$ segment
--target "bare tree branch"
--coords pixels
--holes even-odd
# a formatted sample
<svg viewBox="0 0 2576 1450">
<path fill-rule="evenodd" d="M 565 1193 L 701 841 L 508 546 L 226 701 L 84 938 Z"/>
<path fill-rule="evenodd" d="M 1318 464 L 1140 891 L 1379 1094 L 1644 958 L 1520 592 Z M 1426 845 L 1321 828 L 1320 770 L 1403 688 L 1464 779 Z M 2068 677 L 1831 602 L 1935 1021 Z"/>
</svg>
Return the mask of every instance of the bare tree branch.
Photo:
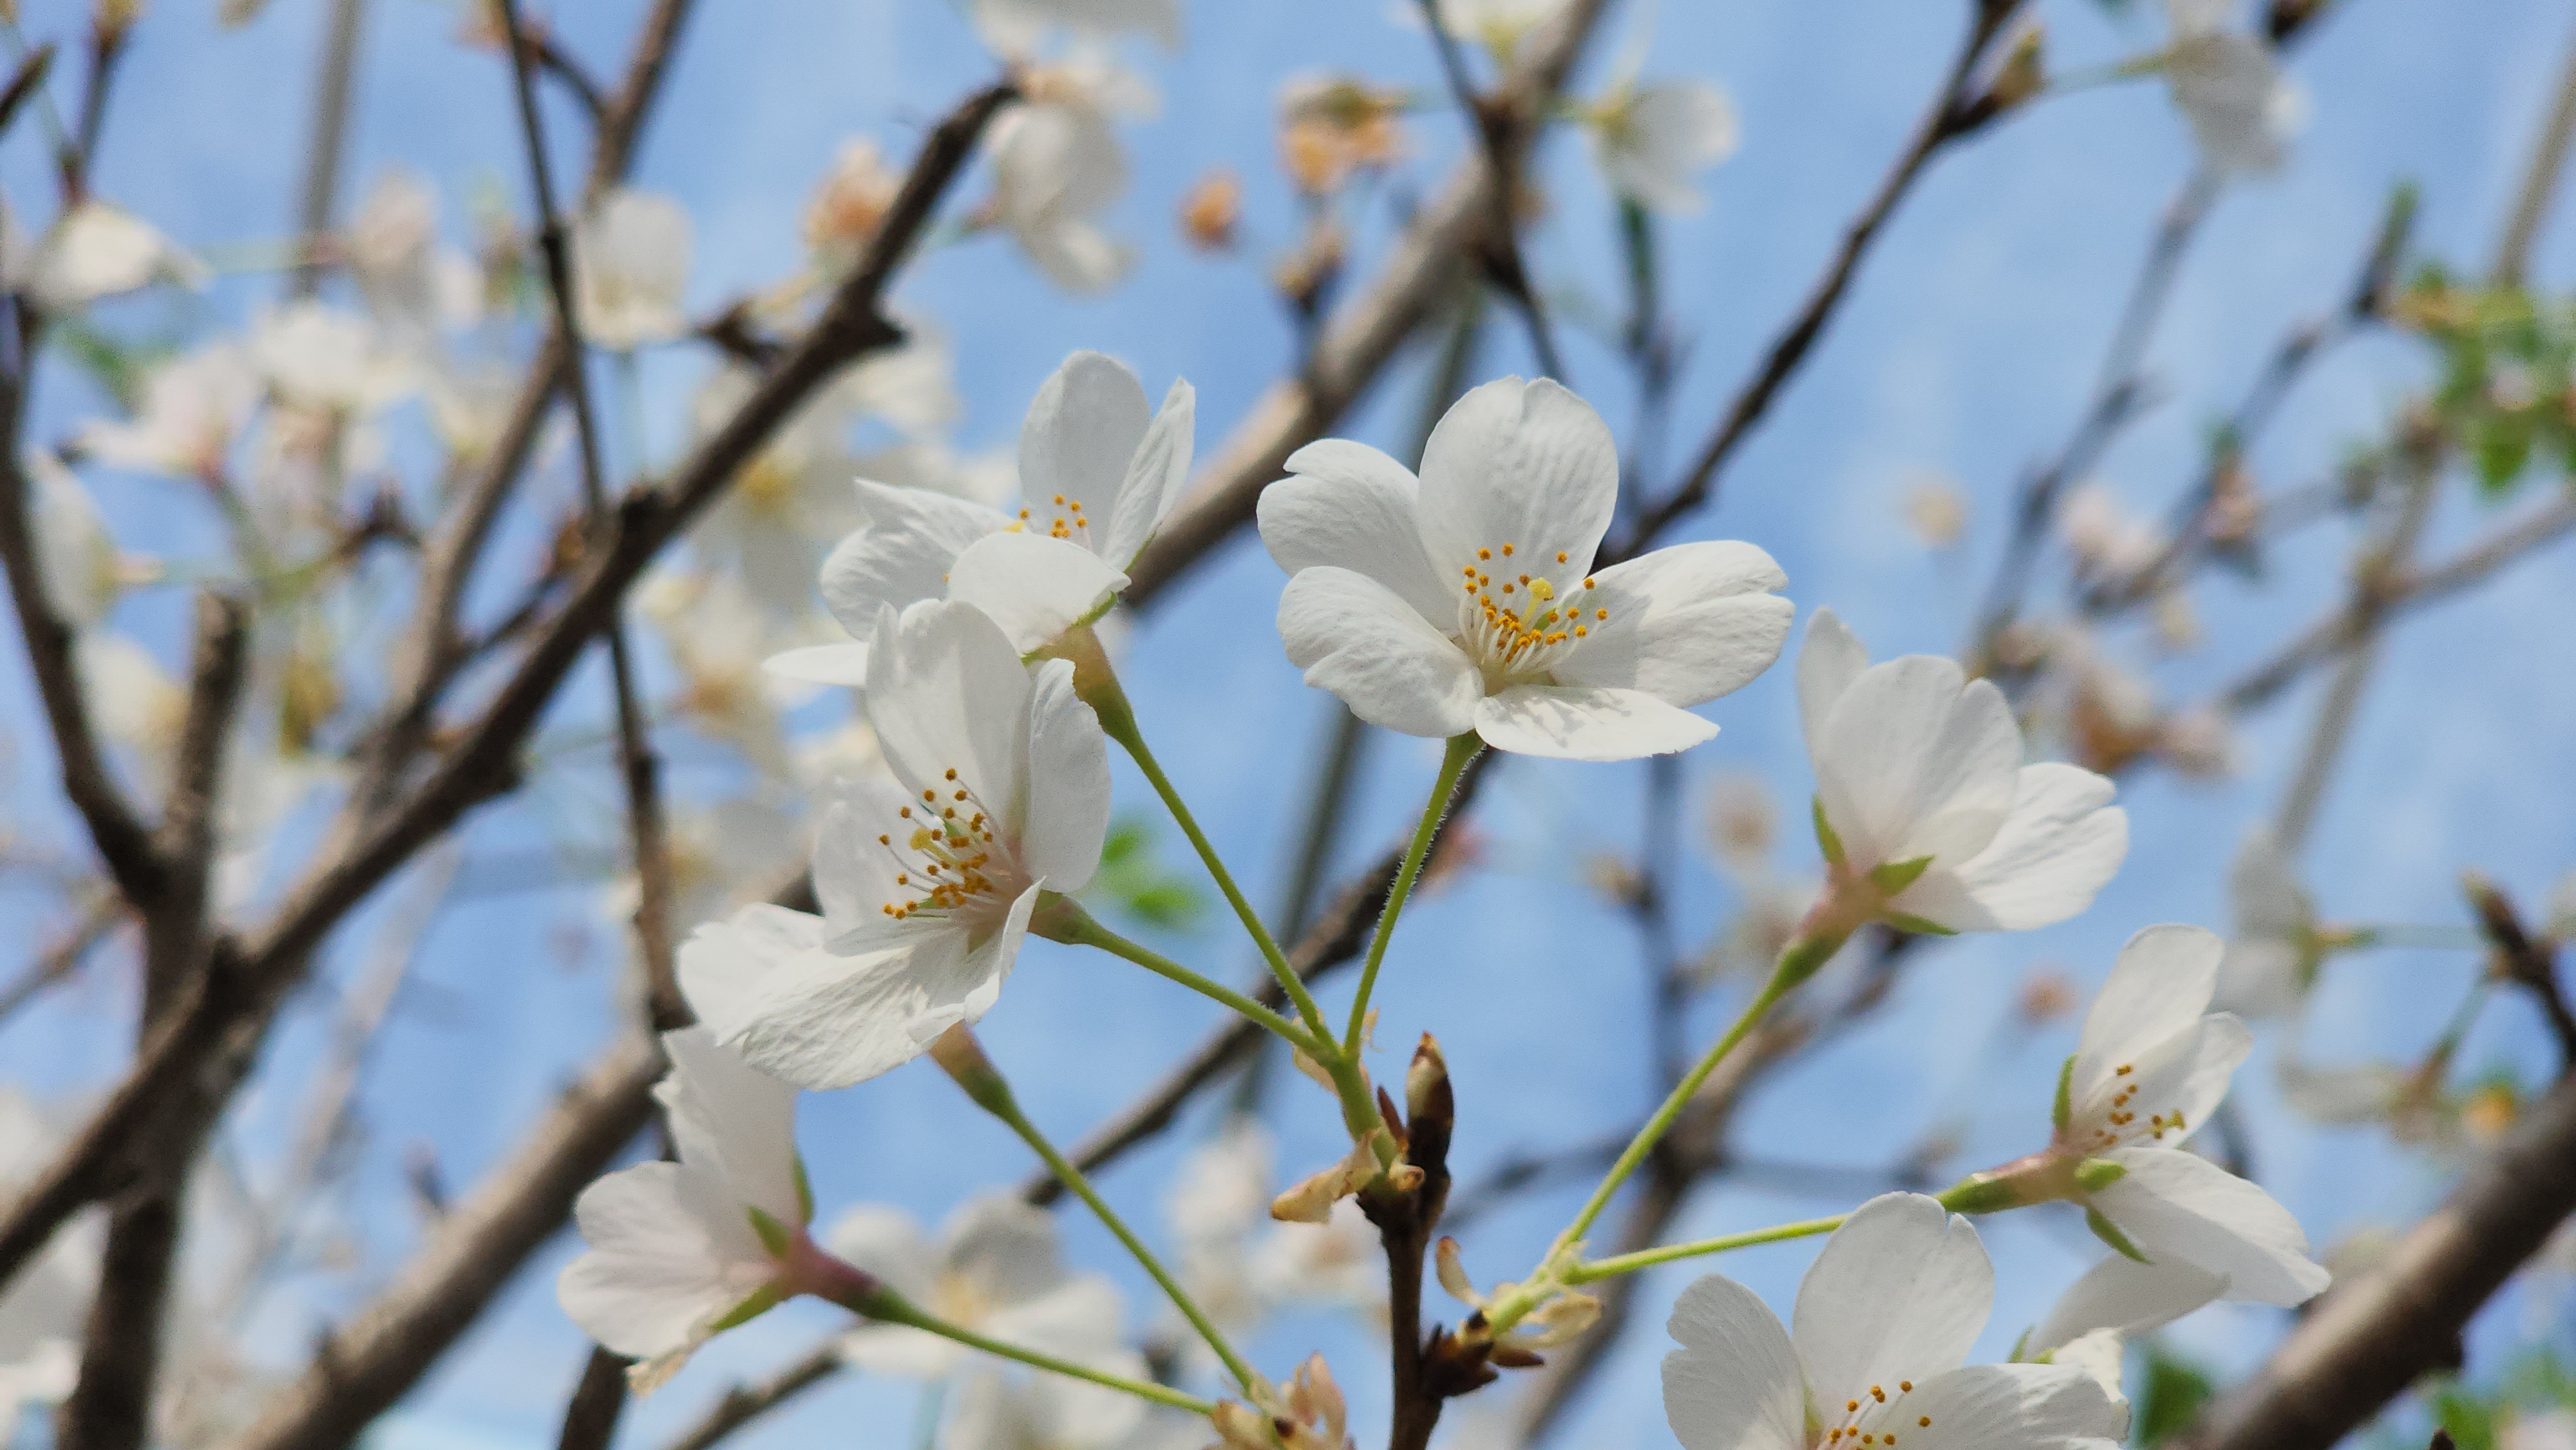
<svg viewBox="0 0 2576 1450">
<path fill-rule="evenodd" d="M 1985 125 L 1993 114 L 1974 105 L 1966 90 L 1982 55 L 2021 7 L 2021 0 L 1976 0 L 1973 19 L 1941 87 L 1908 146 L 1845 233 L 1841 246 L 1787 328 L 1775 339 L 1761 364 L 1743 387 L 1679 484 L 1659 503 L 1644 511 L 1617 554 L 1628 558 L 1679 518 L 1703 504 L 1737 447 L 1763 417 L 1782 386 L 1798 370 L 1846 294 L 1861 261 L 1895 209 L 1933 156 L 1951 142 Z"/>
<path fill-rule="evenodd" d="M 1283 475 L 1287 456 L 1320 436 L 1360 399 L 1450 285 L 1461 263 L 1476 256 L 1489 239 L 1499 179 L 1481 148 L 1465 157 L 1446 185 L 1417 213 L 1368 289 L 1337 310 L 1301 373 L 1271 385 L 1217 452 L 1211 464 L 1132 566 L 1126 600 L 1140 608 L 1252 515 L 1261 489 Z M 1487 100 L 1489 105 L 1510 109 L 1515 147 L 1525 152 L 1607 6 L 1607 0 L 1574 0 L 1544 28 L 1524 41 L 1519 61 Z"/>
<path fill-rule="evenodd" d="M 2339 1284 L 2307 1314 L 2258 1375 L 2211 1406 L 2193 1429 L 2171 1442 L 2179 1450 L 2323 1450 L 2368 1421 L 2421 1375 L 2458 1362 L 2461 1335 L 2471 1317 L 2576 1208 L 2576 1077 L 2570 1077 L 2528 1108 L 2493 1152 L 2403 1238 L 2381 1266 Z"/>
</svg>

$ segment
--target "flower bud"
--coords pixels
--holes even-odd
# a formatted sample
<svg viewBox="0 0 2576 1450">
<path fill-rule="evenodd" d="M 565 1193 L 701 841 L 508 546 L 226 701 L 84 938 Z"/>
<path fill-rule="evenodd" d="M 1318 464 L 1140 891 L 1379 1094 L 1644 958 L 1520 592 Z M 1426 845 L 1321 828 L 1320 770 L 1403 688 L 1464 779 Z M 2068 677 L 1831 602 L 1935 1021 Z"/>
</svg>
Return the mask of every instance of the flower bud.
<svg viewBox="0 0 2576 1450">
<path fill-rule="evenodd" d="M 1435 1038 L 1426 1031 L 1420 1039 L 1406 1075 L 1406 1115 L 1409 1122 L 1419 1122 L 1427 1118 L 1448 1119 L 1455 1113 L 1445 1058 Z"/>
<path fill-rule="evenodd" d="M 980 1106 L 999 1116 L 1015 1110 L 1010 1087 L 982 1050 L 972 1031 L 962 1024 L 946 1029 L 928 1049 L 935 1062 Z"/>
<path fill-rule="evenodd" d="M 1180 210 L 1180 229 L 1185 242 L 1201 252 L 1214 253 L 1232 250 L 1236 244 L 1241 213 L 1243 189 L 1240 179 L 1228 168 L 1221 167 L 1202 176 L 1184 196 Z"/>
</svg>

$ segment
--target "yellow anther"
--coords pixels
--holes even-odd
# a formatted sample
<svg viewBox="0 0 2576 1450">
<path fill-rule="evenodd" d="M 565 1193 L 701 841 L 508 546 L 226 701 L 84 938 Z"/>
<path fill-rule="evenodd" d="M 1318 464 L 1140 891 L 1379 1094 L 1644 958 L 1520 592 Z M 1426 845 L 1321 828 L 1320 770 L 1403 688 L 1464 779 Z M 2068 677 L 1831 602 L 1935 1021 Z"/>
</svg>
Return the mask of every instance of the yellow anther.
<svg viewBox="0 0 2576 1450">
<path fill-rule="evenodd" d="M 1492 558 L 1492 553 L 1490 549 L 1486 548 L 1479 548 L 1477 555 L 1479 560 L 1488 561 Z"/>
<path fill-rule="evenodd" d="M 1511 557 L 1515 551 L 1515 546 L 1509 542 L 1502 546 L 1502 551 L 1505 557 Z"/>
</svg>

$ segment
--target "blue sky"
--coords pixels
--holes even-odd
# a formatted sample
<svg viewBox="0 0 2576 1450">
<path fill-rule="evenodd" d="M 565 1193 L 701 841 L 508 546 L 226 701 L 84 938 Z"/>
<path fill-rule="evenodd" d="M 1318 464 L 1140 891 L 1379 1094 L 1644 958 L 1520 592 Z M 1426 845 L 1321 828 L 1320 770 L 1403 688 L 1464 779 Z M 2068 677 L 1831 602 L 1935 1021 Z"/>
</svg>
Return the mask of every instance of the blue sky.
<svg viewBox="0 0 2576 1450">
<path fill-rule="evenodd" d="M 2002 539 L 2013 480 L 2071 427 L 2156 214 L 2190 164 L 2183 129 L 2151 85 L 2056 98 L 1936 163 L 1870 257 L 1848 306 L 1689 532 L 1754 540 L 1782 561 L 1801 612 L 1829 603 L 1882 655 L 1955 649 Z M 1339 67 L 1428 88 L 1437 72 L 1389 0 L 1191 6 L 1181 53 L 1134 52 L 1162 95 L 1159 114 L 1127 128 L 1136 184 L 1111 221 L 1143 254 L 1127 285 L 1103 301 L 1065 300 L 991 238 L 932 251 L 900 292 L 954 347 L 968 446 L 1007 444 L 1035 384 L 1073 347 L 1117 353 L 1157 392 L 1177 373 L 1197 385 L 1203 456 L 1285 363 L 1291 338 L 1259 259 L 1292 236 L 1292 203 L 1271 159 L 1275 85 L 1292 71 Z M 2345 0 L 2294 63 L 2314 114 L 2285 175 L 2227 193 L 2190 256 L 2150 358 L 2170 397 L 2115 447 L 2099 474 L 2133 510 L 2159 510 L 2191 477 L 2207 422 L 2234 402 L 2284 328 L 2336 301 L 2395 181 L 2422 187 L 2421 251 L 2473 268 L 2484 260 L 2571 23 L 2548 0 Z M 1520 763 L 1489 785 L 1480 813 L 1494 862 L 1408 917 L 1379 999 L 1385 1044 L 1436 1029 L 1458 1073 L 1462 1174 L 1506 1152 L 1588 1138 L 1647 1104 L 1634 933 L 1582 885 L 1576 862 L 1635 842 L 1641 769 Z M 1734 95 L 1745 144 L 1708 182 L 1710 207 L 1662 226 L 1669 307 L 1691 343 L 1668 457 L 1688 451 L 1801 293 L 1936 84 L 1962 5 L 1886 0 L 1810 5 L 1733 1 L 1657 7 L 1647 73 L 1705 75 Z M 2532 904 L 2573 861 L 2564 803 L 2576 773 L 2576 678 L 2560 666 L 2576 578 L 2562 552 L 2401 626 L 2305 861 L 2329 917 L 2455 922 L 2457 871 L 2480 866 Z M 1928 950 L 1880 1018 L 1779 1079 L 1743 1116 L 1740 1142 L 1754 1156 L 1867 1169 L 1906 1149 L 1941 1102 L 1980 1104 L 1962 1169 L 2032 1146 L 2066 1032 L 1994 1058 L 1974 1053 L 2028 968 L 2045 961 L 2096 982 L 2129 932 L 2159 920 L 2224 925 L 2220 875 L 2241 829 L 2271 807 L 2313 704 L 2305 687 L 2248 724 L 2243 777 L 2215 787 L 2148 773 L 2123 786 L 2134 830 L 2129 864 L 2088 914 L 2048 931 Z M 870 134 L 897 154 L 991 66 L 950 7 L 877 0 L 702 4 L 636 175 L 698 216 L 693 304 L 708 308 L 795 265 L 803 198 L 846 136 Z M 368 1246 L 390 1256 L 414 1239 L 398 1176 L 401 1145 L 428 1142 L 460 1183 L 492 1158 L 610 1024 L 604 952 L 567 971 L 553 945 L 568 923 L 603 932 L 588 888 L 490 897 L 444 915 L 427 947 L 427 983 L 384 1043 L 367 1102 L 370 1154 L 354 1188 Z M 245 31 L 216 31 L 205 0 L 159 0 L 119 81 L 100 186 L 193 246 L 281 236 L 290 213 L 321 0 L 277 0 Z M 1280 576 L 1248 537 L 1218 552 L 1139 625 L 1127 680 L 1162 758 L 1258 900 L 1274 900 L 1324 710 L 1283 659 L 1270 623 Z M 1199 1002 L 1113 964 L 1034 946 L 983 1034 L 1048 1129 L 1068 1139 L 1115 1110 L 1211 1019 Z M 396 160 L 436 179 L 455 241 L 477 191 L 523 206 L 505 67 L 450 43 L 455 11 L 431 0 L 377 0 L 367 30 L 350 194 Z M 802 1138 L 825 1215 L 856 1199 L 890 1199 L 934 1220 L 966 1192 L 1023 1173 L 1020 1150 L 925 1068 L 805 1103 Z M 549 1292 L 560 1241 L 385 1430 L 400 1450 L 543 1442 L 584 1352 Z M 2242 1079 L 2262 1175 L 2320 1241 L 2416 1213 L 2439 1188 L 2433 1169 L 2360 1133 L 2305 1129 L 2278 1109 L 2264 1054 Z M 2267 652 L 2331 598 L 2351 541 L 2330 523 L 2273 552 L 2265 578 L 2199 584 L 2207 645 L 2151 667 L 2160 695 L 2189 699 Z M 2424 376 L 2414 347 L 2371 337 L 2313 371 L 2251 460 L 2266 487 L 2318 478 Z M 2420 1048 L 2468 980 L 2464 953 L 2386 952 L 2338 969 L 2314 1010 L 2319 1054 Z M 1615 300 L 1615 236 L 1606 200 L 1570 133 L 1543 153 L 1551 208 L 1532 246 L 1544 284 Z M 1749 770 L 1790 803 L 1810 789 L 1784 667 L 1708 710 L 1725 732 L 1686 761 L 1691 783 Z M 67 1090 L 114 1072 L 123 996 L 92 984 L 0 1034 L 11 1075 Z M 799 1353 L 832 1317 L 791 1308 L 729 1336 L 629 1420 L 630 1443 L 654 1445 L 741 1372 Z M 1696 1269 L 1659 1274 L 1625 1352 L 1568 1432 L 1567 1443 L 1669 1444 L 1653 1376 L 1662 1307 Z M 1992 1223 L 2002 1283 L 1986 1351 L 2000 1354 L 2095 1252 L 2066 1221 Z M 1387 737 L 1374 746 L 1343 865 L 1364 861 L 1411 822 L 1437 748 Z M 908 1434 L 910 1387 L 851 1381 L 809 1398 L 761 1432 L 777 1445 L 865 1426 L 870 1445 Z M 1198 258 L 1171 234 L 1175 198 L 1217 163 L 1247 176 L 1249 257 Z M 1480 1280 L 1519 1273 L 1581 1195 L 1537 1193 L 1477 1228 L 1467 1258 Z M 2154 6 L 2115 22 L 2085 0 L 2046 4 L 2053 62 L 2071 70 L 2154 43 Z M 1364 1407 L 1380 1400 L 1377 1351 L 1346 1325 L 1285 1319 L 1256 1348 L 1273 1369 L 1322 1346 Z M 1713 1234 L 1849 1205 L 1723 1184 L 1699 1195 L 1677 1230 Z M 1904 531 L 1900 500 L 1919 476 L 1952 478 L 1972 500 L 1967 543 L 1935 555 Z M 648 358 L 644 437 L 657 458 L 680 445 L 696 354 Z M 2212 1363 L 2243 1365 L 2280 1326 L 2270 1311 L 2216 1310 L 2177 1338 Z M 1335 1153 L 1328 1105 L 1291 1082 L 1271 1102 L 1288 1169 Z M 571 47 L 612 75 L 640 5 L 590 2 L 555 16 Z M 1408 357 L 1341 431 L 1401 449 L 1422 365 Z M 1627 388 L 1614 352 L 1569 324 L 1569 380 L 1624 428 Z M 2504 1002 L 2472 1041 L 2469 1062 L 2545 1063 L 2527 1013 Z M 1722 920 L 1731 896 L 1695 845 L 1678 904 L 1690 940 Z M 1151 1221 L 1175 1154 L 1166 1144 L 1108 1175 L 1110 1194 Z M 1419 117 L 1405 185 L 1428 191 L 1461 141 L 1452 115 Z M 1785 1306 L 1808 1247 L 1740 1254 L 1724 1266 Z M 44 164 L 24 126 L 0 152 L 0 182 L 20 205 L 40 204 Z M 286 1347 L 353 1295 L 318 1286 L 259 1326 Z M 1216 923 L 1167 947 L 1224 974 L 1248 971 L 1251 954 Z M 130 547 L 170 535 L 140 487 L 103 495 Z M 2498 510 L 2453 497 L 2432 533 L 2436 556 L 2495 523 Z M 180 603 L 167 594 L 129 604 L 120 624 L 171 647 Z M 291 1123 L 292 1099 L 254 1097 L 238 1132 L 257 1151 Z M 98 407 L 67 377 L 40 399 L 40 437 Z M 1479 378 L 1531 367 L 1516 330 L 1497 326 L 1478 359 Z M 2547 236 L 2534 275 L 2563 286 L 2576 262 L 2576 224 Z M 534 840 L 524 817 L 469 828 L 468 859 Z M 36 757 L 37 720 L 13 671 L 0 718 Z M 1622 5 L 1585 72 L 1595 78 L 1649 15 Z M 79 5 L 31 0 L 30 33 L 72 34 Z M 277 1046 L 289 1066 L 315 1053 L 318 998 Z M 257 277 L 219 285 L 214 308 L 238 317 L 269 294 Z M 1106 1235 L 1067 1219 L 1078 1261 L 1115 1266 Z M 578 166 L 576 118 L 555 110 L 559 155 Z M 364 957 L 361 921 L 337 970 Z"/>
</svg>

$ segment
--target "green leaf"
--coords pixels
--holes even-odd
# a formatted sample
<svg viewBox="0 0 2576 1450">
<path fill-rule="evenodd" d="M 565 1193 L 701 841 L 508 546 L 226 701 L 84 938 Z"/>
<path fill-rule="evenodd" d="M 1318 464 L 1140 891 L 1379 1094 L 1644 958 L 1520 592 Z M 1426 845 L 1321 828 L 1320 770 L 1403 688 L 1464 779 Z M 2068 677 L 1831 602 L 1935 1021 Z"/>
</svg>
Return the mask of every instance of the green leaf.
<svg viewBox="0 0 2576 1450">
<path fill-rule="evenodd" d="M 719 1332 L 735 1327 L 755 1317 L 781 1302 L 782 1294 L 776 1285 L 764 1285 L 709 1327 L 709 1333 Z"/>
<path fill-rule="evenodd" d="M 2071 1078 L 2075 1063 L 2075 1055 L 2070 1053 L 2063 1063 L 2057 1081 L 2051 1113 L 2053 1127 L 2060 1135 L 2067 1131 L 2071 1118 Z"/>
<path fill-rule="evenodd" d="M 1906 861 L 1886 863 L 1872 869 L 1868 877 L 1880 891 L 1889 896 L 1900 893 L 1916 881 L 1932 862 L 1933 857 L 1929 854 Z"/>
<path fill-rule="evenodd" d="M 2205 1372 L 2167 1352 L 2151 1339 L 2144 1346 L 2144 1371 L 2141 1386 L 2133 1402 L 2133 1444 L 2152 1447 L 2189 1426 L 2215 1391 L 2214 1383 Z"/>
<path fill-rule="evenodd" d="M 2452 1383 L 2444 1386 L 2431 1395 L 2430 1407 L 2437 1423 L 2450 1434 L 2458 1450 L 2495 1450 L 2498 1440 L 2499 1407 L 2460 1384 Z"/>
<path fill-rule="evenodd" d="M 2086 1222 L 2089 1229 L 2108 1246 L 2125 1257 L 2140 1263 L 2150 1262 L 2110 1220 L 2093 1207 L 2086 1208 Z"/>
<path fill-rule="evenodd" d="M 794 1185 L 798 1200 L 802 1223 L 810 1224 L 814 1216 L 816 1204 L 806 1166 L 799 1152 L 793 1158 Z"/>
<path fill-rule="evenodd" d="M 1836 866 L 1844 865 L 1845 859 L 1842 843 L 1828 821 L 1820 794 L 1812 798 L 1812 811 L 1815 834 L 1821 851 L 1827 862 Z"/>
<path fill-rule="evenodd" d="M 1154 830 L 1144 818 L 1130 816 L 1115 822 L 1104 842 L 1100 866 L 1085 896 L 1110 902 L 1124 914 L 1161 930 L 1182 931 L 1192 928 L 1207 909 L 1207 898 L 1193 882 L 1173 872 L 1162 863 L 1154 848 Z"/>
</svg>

